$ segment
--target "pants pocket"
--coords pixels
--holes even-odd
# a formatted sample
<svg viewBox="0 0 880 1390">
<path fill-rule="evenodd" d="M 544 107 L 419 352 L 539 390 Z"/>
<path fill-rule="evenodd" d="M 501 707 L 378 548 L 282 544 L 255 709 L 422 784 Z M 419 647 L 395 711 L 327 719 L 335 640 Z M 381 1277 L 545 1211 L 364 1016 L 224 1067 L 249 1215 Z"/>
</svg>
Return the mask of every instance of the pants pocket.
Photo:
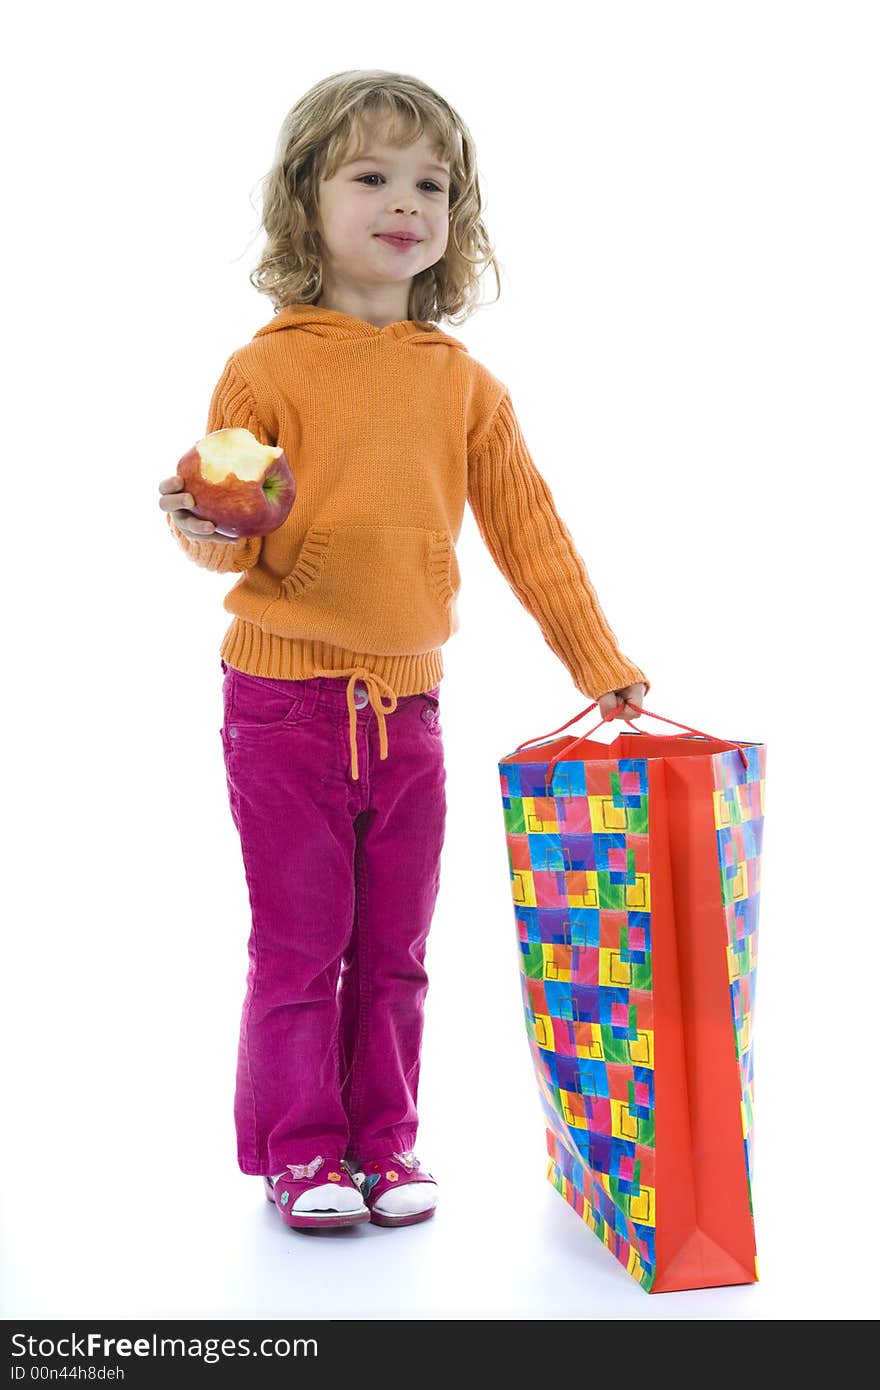
<svg viewBox="0 0 880 1390">
<path fill-rule="evenodd" d="M 432 691 L 422 692 L 420 698 L 422 702 L 421 717 L 427 727 L 428 732 L 436 736 L 442 733 L 439 716 L 439 687 L 435 687 Z"/>
<path fill-rule="evenodd" d="M 224 679 L 224 729 L 230 738 L 288 728 L 309 718 L 304 708 L 303 682 L 256 676 L 229 668 Z"/>
</svg>

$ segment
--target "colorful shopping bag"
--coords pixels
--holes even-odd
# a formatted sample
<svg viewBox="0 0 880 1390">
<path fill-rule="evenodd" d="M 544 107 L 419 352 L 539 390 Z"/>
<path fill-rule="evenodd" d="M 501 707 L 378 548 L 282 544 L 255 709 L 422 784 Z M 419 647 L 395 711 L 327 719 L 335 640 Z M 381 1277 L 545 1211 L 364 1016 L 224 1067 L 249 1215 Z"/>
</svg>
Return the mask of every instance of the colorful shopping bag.
<svg viewBox="0 0 880 1390">
<path fill-rule="evenodd" d="M 546 1125 L 549 1181 L 644 1289 L 656 1292 L 755 1282 L 757 1275 L 752 1202 L 752 1037 L 767 745 L 714 738 L 678 723 L 687 734 L 648 734 L 632 725 L 609 744 L 589 739 L 602 721 L 582 737 L 528 739 L 498 764 L 520 960 L 526 1027 Z M 596 707 L 595 702 L 559 728 L 565 729 Z"/>
</svg>

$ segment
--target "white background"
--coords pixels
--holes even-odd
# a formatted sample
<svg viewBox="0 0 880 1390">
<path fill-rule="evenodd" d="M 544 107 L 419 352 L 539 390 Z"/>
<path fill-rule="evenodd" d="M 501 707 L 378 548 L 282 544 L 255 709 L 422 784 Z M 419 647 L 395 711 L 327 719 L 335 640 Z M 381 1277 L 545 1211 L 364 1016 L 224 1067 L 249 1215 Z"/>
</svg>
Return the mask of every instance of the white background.
<svg viewBox="0 0 880 1390">
<path fill-rule="evenodd" d="M 878 342 L 878 13 L 872 4 L 760 2 L 437 7 L 334 5 L 332 17 L 286 3 L 216 1 L 128 10 L 96 3 L 15 13 L 13 59 L 2 87 L 5 158 L 5 674 L 3 1316 L 7 1318 L 293 1317 L 842 1319 L 872 1317 L 875 1281 L 877 892 L 876 517 Z M 449 809 L 441 889 L 431 934 L 418 1153 L 442 1183 L 437 1218 L 406 1230 L 363 1229 L 312 1239 L 288 1231 L 236 1162 L 231 1100 L 250 914 L 240 848 L 228 806 L 220 744 L 222 599 L 234 579 L 198 570 L 168 535 L 156 488 L 204 428 L 210 394 L 227 357 L 273 315 L 248 280 L 260 247 L 258 189 L 286 111 L 313 83 L 334 71 L 376 67 L 414 73 L 437 88 L 461 114 L 476 141 L 487 226 L 504 268 L 501 299 L 487 276 L 482 310 L 454 333 L 510 388 L 528 445 L 579 548 L 622 649 L 651 675 L 648 709 L 721 737 L 767 742 L 768 775 L 756 1017 L 756 1212 L 761 1280 L 756 1286 L 648 1297 L 546 1183 L 542 1118 L 523 1023 L 497 764 L 521 742 L 557 729 L 587 704 L 495 566 L 468 511 L 459 544 L 461 629 L 445 648 L 441 693 Z"/>
</svg>

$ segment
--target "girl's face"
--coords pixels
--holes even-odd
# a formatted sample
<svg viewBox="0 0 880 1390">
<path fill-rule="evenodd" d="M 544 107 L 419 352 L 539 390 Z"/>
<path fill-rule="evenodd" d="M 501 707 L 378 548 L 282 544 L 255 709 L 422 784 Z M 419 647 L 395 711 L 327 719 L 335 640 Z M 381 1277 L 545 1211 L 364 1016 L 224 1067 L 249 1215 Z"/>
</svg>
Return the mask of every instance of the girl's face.
<svg viewBox="0 0 880 1390">
<path fill-rule="evenodd" d="M 323 247 L 323 262 L 327 281 L 338 286 L 373 288 L 396 285 L 407 290 L 413 276 L 436 263 L 445 253 L 449 228 L 449 164 L 441 159 L 425 134 L 406 148 L 381 143 L 369 134 L 363 147 L 368 155 L 352 161 L 349 152 L 333 178 L 319 182 L 318 218 Z M 402 248 L 381 238 L 383 233 L 405 232 L 415 239 Z"/>
</svg>

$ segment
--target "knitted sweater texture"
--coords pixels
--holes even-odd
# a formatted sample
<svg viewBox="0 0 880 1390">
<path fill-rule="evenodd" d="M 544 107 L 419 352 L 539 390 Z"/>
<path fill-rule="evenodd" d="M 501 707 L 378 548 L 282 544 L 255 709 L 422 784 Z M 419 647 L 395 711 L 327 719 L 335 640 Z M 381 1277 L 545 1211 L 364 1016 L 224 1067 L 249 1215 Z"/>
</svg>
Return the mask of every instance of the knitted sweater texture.
<svg viewBox="0 0 880 1390">
<path fill-rule="evenodd" d="M 185 554 L 202 568 L 241 576 L 222 601 L 233 617 L 219 650 L 227 665 L 253 675 L 300 681 L 317 675 L 347 677 L 352 773 L 357 778 L 355 681 L 363 681 L 378 720 L 381 758 L 388 753 L 386 722 L 401 697 L 431 689 L 443 678 L 442 645 L 460 628 L 457 602 L 461 581 L 455 548 L 467 502 L 493 560 L 583 694 L 591 699 L 648 677 L 621 652 L 569 533 L 526 447 L 507 387 L 469 354 L 464 344 L 433 326 L 405 320 L 382 327 L 322 306 L 292 305 L 281 310 L 228 358 L 210 402 L 206 431 L 245 426 L 263 443 L 283 447 L 298 485 L 292 512 L 276 532 L 227 544 L 184 537 L 167 513 L 167 523 Z"/>
</svg>

